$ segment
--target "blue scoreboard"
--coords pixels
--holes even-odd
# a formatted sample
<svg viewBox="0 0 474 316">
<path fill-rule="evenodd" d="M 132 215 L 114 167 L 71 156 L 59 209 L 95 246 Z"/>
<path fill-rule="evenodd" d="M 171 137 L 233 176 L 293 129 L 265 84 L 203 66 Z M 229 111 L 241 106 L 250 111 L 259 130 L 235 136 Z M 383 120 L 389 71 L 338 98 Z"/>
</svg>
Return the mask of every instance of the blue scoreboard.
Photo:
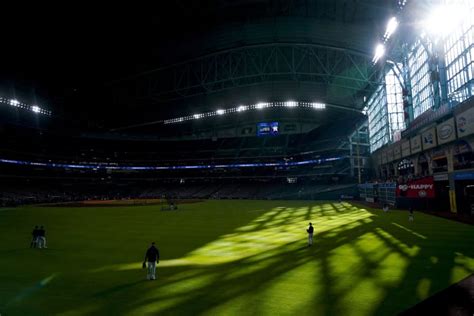
<svg viewBox="0 0 474 316">
<path fill-rule="evenodd" d="M 257 136 L 265 136 L 269 135 L 271 136 L 278 135 L 279 133 L 279 123 L 277 122 L 262 122 L 257 124 Z"/>
</svg>

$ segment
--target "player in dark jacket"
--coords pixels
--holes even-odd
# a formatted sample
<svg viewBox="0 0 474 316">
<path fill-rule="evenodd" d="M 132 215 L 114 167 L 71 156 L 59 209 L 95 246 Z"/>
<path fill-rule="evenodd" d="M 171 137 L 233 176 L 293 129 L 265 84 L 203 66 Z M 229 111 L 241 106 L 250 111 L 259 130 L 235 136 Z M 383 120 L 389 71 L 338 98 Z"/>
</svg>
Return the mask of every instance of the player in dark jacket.
<svg viewBox="0 0 474 316">
<path fill-rule="evenodd" d="M 35 226 L 34 230 L 32 232 L 32 240 L 30 244 L 30 248 L 35 248 L 37 247 L 38 239 L 38 226 Z"/>
<path fill-rule="evenodd" d="M 309 226 L 307 230 L 308 236 L 308 246 L 312 246 L 313 242 L 313 235 L 314 229 L 311 222 L 310 224 L 309 222 Z"/>
<path fill-rule="evenodd" d="M 150 280 L 155 280 L 156 278 L 155 273 L 156 275 L 156 264 L 160 262 L 159 261 L 160 257 L 158 248 L 155 247 L 155 242 L 152 242 L 151 246 L 148 248 L 145 257 L 143 265 L 145 266 L 147 263 L 147 279 Z"/>
</svg>

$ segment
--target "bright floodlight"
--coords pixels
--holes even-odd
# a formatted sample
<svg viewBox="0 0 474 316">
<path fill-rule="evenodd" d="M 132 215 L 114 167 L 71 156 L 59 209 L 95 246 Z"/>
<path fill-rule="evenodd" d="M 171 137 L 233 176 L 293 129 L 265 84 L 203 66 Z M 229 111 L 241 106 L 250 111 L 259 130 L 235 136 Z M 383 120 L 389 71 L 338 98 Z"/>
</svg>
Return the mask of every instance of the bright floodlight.
<svg viewBox="0 0 474 316">
<path fill-rule="evenodd" d="M 265 107 L 265 103 L 259 103 L 254 106 L 258 109 L 263 109 Z"/>
<path fill-rule="evenodd" d="M 470 11 L 467 7 L 451 4 L 453 5 L 448 5 L 438 6 L 433 9 L 430 13 L 427 19 L 423 22 L 423 26 L 426 32 L 436 36 L 445 36 L 449 34 L 459 25 L 468 19 Z"/>
<path fill-rule="evenodd" d="M 293 101 L 288 101 L 284 103 L 284 106 L 289 107 L 295 107 L 299 104 L 297 102 Z"/>
<path fill-rule="evenodd" d="M 15 99 L 11 99 L 10 102 L 10 104 L 14 106 L 18 106 L 19 105 L 19 101 Z"/>
<path fill-rule="evenodd" d="M 384 56 L 385 52 L 385 46 L 382 44 L 378 44 L 376 47 L 374 56 L 373 61 L 375 63 L 377 63 L 380 58 Z"/>
<path fill-rule="evenodd" d="M 36 113 L 39 113 L 40 112 L 40 108 L 37 106 L 35 105 L 31 107 L 31 110 Z"/>
<path fill-rule="evenodd" d="M 219 115 L 222 115 L 226 112 L 224 110 L 220 109 L 215 112 Z"/>
<path fill-rule="evenodd" d="M 384 37 L 385 40 L 388 40 L 393 34 L 396 30 L 399 24 L 399 23 L 396 17 L 392 17 L 389 21 L 387 25 L 386 31 Z"/>
<path fill-rule="evenodd" d="M 311 106 L 315 109 L 325 109 L 326 107 L 327 106 L 323 103 L 311 103 Z"/>
<path fill-rule="evenodd" d="M 241 112 L 247 110 L 247 107 L 245 106 L 239 106 L 237 109 L 238 112 Z"/>
<path fill-rule="evenodd" d="M 366 115 L 367 115 L 368 111 L 368 106 L 365 106 L 362 111 L 363 114 Z"/>
<path fill-rule="evenodd" d="M 193 117 L 194 119 L 198 119 L 202 116 L 199 114 L 194 114 Z"/>
</svg>

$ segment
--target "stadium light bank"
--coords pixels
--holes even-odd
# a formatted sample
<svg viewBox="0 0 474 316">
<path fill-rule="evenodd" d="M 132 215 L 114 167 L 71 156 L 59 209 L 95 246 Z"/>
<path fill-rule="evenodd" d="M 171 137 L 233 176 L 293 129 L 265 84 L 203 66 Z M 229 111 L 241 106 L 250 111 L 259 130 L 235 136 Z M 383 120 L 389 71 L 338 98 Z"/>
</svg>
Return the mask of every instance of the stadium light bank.
<svg viewBox="0 0 474 316">
<path fill-rule="evenodd" d="M 51 116 L 52 112 L 43 108 L 42 108 L 37 105 L 29 105 L 25 103 L 19 101 L 15 99 L 10 99 L 2 97 L 0 97 L 0 104 L 13 107 L 16 108 L 29 111 L 35 113 L 44 115 L 49 116 Z"/>
<path fill-rule="evenodd" d="M 191 115 L 167 119 L 163 120 L 159 120 L 136 124 L 110 129 L 111 132 L 121 131 L 129 129 L 159 124 L 163 124 L 167 125 L 180 123 L 207 118 L 219 116 L 224 116 L 225 114 L 245 112 L 251 110 L 256 110 L 260 111 L 267 108 L 305 108 L 317 110 L 323 110 L 327 108 L 334 108 L 339 110 L 356 112 L 357 113 L 366 114 L 363 110 L 356 108 L 344 105 L 332 103 L 306 102 L 289 101 L 284 102 L 261 102 L 249 105 L 240 105 L 236 107 L 201 113 L 196 113 Z"/>
<path fill-rule="evenodd" d="M 221 116 L 227 114 L 246 111 L 251 110 L 262 110 L 266 108 L 275 108 L 279 107 L 286 108 L 310 108 L 318 110 L 322 110 L 326 108 L 326 104 L 322 103 L 308 102 L 287 101 L 285 102 L 260 102 L 255 104 L 247 105 L 240 105 L 235 107 L 202 113 L 195 114 L 186 116 L 167 119 L 162 122 L 165 124 L 173 124 L 193 120 L 212 117 L 217 116 Z"/>
</svg>

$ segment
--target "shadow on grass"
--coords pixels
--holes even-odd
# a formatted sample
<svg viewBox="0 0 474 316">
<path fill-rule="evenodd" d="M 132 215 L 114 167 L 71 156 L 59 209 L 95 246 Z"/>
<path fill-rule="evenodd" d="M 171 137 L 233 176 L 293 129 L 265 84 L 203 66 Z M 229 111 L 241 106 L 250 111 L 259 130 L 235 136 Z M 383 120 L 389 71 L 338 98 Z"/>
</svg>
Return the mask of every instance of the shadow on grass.
<svg viewBox="0 0 474 316">
<path fill-rule="evenodd" d="M 452 283 L 453 269 L 457 268 L 472 272 L 473 266 L 460 260 L 460 256 L 474 258 L 474 252 L 471 246 L 474 242 L 474 235 L 465 234 L 465 243 L 460 243 L 456 236 L 459 224 L 428 216 L 417 216 L 416 223 L 410 223 L 404 213 L 393 212 L 386 214 L 368 209 L 362 210 L 347 203 L 335 203 L 321 207 L 308 206 L 298 211 L 281 210 L 252 220 L 247 225 L 251 228 L 241 231 L 237 228 L 228 236 L 222 235 L 216 239 L 217 244 L 211 251 L 221 250 L 224 256 L 229 249 L 251 249 L 252 243 L 258 242 L 244 237 L 261 230 L 267 231 L 262 242 L 271 244 L 272 238 L 278 238 L 280 229 L 284 232 L 285 227 L 298 228 L 301 223 L 311 220 L 316 228 L 313 247 L 307 247 L 303 225 L 301 238 L 281 241 L 277 247 L 269 247 L 260 252 L 250 252 L 232 261 L 204 266 L 167 266 L 158 268 L 158 278 L 157 282 L 132 281 L 97 292 L 92 298 L 97 307 L 97 314 L 114 313 L 119 308 L 121 313 L 173 315 L 198 314 L 213 311 L 229 303 L 237 310 L 233 313 L 245 314 L 286 313 L 298 314 L 311 312 L 320 315 L 341 315 L 350 313 L 384 315 L 398 313 Z M 278 282 L 285 276 L 301 267 L 314 269 L 318 279 L 302 279 L 297 282 L 317 282 L 320 290 L 311 294 L 312 298 L 302 298 L 298 302 L 299 293 L 292 293 L 284 287 L 289 286 Z M 281 305 L 283 300 L 263 295 L 275 284 L 282 285 L 288 295 L 296 300 L 290 309 Z M 123 279 L 130 280 L 137 275 L 137 271 L 103 271 L 105 280 L 113 273 L 121 273 Z M 248 306 L 231 303 L 241 298 L 248 298 Z M 120 298 L 126 298 L 126 302 L 121 302 Z M 111 307 L 114 303 L 121 307 Z M 308 293 L 301 292 L 301 297 Z"/>
<path fill-rule="evenodd" d="M 96 298 L 98 298 L 108 296 L 112 294 L 126 290 L 130 290 L 133 287 L 139 284 L 146 282 L 151 282 L 148 280 L 138 280 L 140 281 L 130 282 L 126 283 L 117 285 L 113 287 L 98 292 L 93 294 L 92 296 Z"/>
</svg>

